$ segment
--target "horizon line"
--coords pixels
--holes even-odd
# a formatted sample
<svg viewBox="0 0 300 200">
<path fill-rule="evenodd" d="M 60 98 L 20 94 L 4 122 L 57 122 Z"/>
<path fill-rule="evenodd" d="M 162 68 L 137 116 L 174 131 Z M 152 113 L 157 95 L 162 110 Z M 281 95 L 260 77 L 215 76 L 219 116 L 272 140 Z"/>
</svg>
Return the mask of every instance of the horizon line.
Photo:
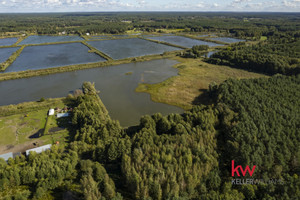
<svg viewBox="0 0 300 200">
<path fill-rule="evenodd" d="M 119 10 L 121 11 L 115 10 L 111 10 L 113 11 L 38 11 L 20 12 L 0 12 L 0 14 L 25 14 L 44 13 L 107 13 L 111 12 L 128 13 L 144 13 L 146 12 L 151 13 L 158 12 L 156 13 L 162 12 L 166 12 L 173 13 L 177 12 L 188 13 L 299 13 L 300 15 L 300 11 L 189 11 L 179 10 L 171 11 L 165 10 L 155 11 L 157 10 L 149 11 L 127 11 Z"/>
</svg>

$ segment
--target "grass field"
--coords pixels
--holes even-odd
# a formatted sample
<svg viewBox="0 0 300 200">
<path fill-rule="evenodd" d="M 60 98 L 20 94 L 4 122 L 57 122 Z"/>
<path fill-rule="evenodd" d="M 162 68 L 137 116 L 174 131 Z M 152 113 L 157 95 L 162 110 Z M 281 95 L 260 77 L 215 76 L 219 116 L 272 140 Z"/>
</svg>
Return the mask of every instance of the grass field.
<svg viewBox="0 0 300 200">
<path fill-rule="evenodd" d="M 244 70 L 236 69 L 225 66 L 221 66 L 209 64 L 202 61 L 202 59 L 190 59 L 176 58 L 180 63 L 174 66 L 176 68 L 179 70 L 179 76 L 175 76 L 170 78 L 163 82 L 156 84 L 140 84 L 136 89 L 137 92 L 146 92 L 151 94 L 151 99 L 156 102 L 166 103 L 172 105 L 178 106 L 186 109 L 190 109 L 194 104 L 203 103 L 205 104 L 210 103 L 208 99 L 209 99 L 205 94 L 208 88 L 210 83 L 214 83 L 219 84 L 227 79 L 232 78 L 238 79 L 247 78 L 252 78 L 265 77 L 267 76 L 256 73 L 249 72 Z M 202 96 L 198 98 L 201 94 Z"/>
<path fill-rule="evenodd" d="M 261 35 L 260 40 L 263 41 L 267 40 L 267 36 L 262 36 Z"/>
<path fill-rule="evenodd" d="M 37 137 L 44 131 L 48 111 L 50 107 L 62 107 L 65 105 L 62 99 L 53 99 L 46 103 L 39 105 L 39 102 L 33 102 L 23 103 L 18 106 L 23 108 L 15 112 L 11 112 L 15 114 L 0 117 L 0 154 L 11 152 L 18 152 L 23 151 L 27 149 L 36 147 L 32 143 L 38 143 L 38 145 L 53 143 L 59 141 L 63 145 L 68 135 L 68 129 L 58 128 L 64 124 L 61 119 L 58 120 L 53 116 L 51 120 L 49 121 L 48 126 L 49 133 L 46 135 L 41 137 Z M 16 105 L 14 106 L 1 106 L 0 109 L 3 110 L 11 110 L 15 107 L 19 107 Z M 49 108 L 44 105 L 49 105 Z"/>
</svg>

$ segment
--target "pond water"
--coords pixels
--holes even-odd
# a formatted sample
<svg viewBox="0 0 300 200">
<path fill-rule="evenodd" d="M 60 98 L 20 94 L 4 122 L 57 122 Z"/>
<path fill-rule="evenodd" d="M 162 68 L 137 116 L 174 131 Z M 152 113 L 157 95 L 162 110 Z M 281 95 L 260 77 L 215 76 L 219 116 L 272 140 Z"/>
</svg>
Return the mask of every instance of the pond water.
<svg viewBox="0 0 300 200">
<path fill-rule="evenodd" d="M 129 35 L 112 35 L 112 37 L 121 38 L 125 38 L 131 36 Z"/>
<path fill-rule="evenodd" d="M 13 47 L 11 48 L 0 48 L 0 63 L 5 62 L 13 53 L 19 49 L 19 47 Z"/>
<path fill-rule="evenodd" d="M 225 37 L 221 37 L 217 38 L 210 38 L 210 40 L 212 40 L 228 43 L 234 43 L 246 41 L 247 40 L 233 38 Z"/>
<path fill-rule="evenodd" d="M 111 39 L 111 37 L 109 36 L 93 36 L 88 40 L 99 39 Z"/>
<path fill-rule="evenodd" d="M 81 43 L 70 43 L 68 44 L 57 44 L 51 45 L 31 46 L 25 47 L 18 58 L 4 71 L 7 72 L 14 72 L 19 71 L 41 69 L 55 67 L 77 64 L 89 63 L 96 62 L 105 61 L 105 59 L 94 53 L 88 53 L 89 48 Z"/>
<path fill-rule="evenodd" d="M 140 62 L 107 67 L 96 68 L 48 75 L 23 79 L 9 80 L 0 82 L 0 96 L 6 98 L 0 98 L 0 105 L 14 104 L 26 101 L 34 101 L 38 100 L 42 97 L 47 98 L 62 97 L 66 96 L 70 92 L 80 88 L 84 81 L 88 81 L 95 82 L 96 89 L 100 91 L 100 97 L 108 110 L 111 117 L 120 121 L 122 126 L 137 125 L 141 116 L 158 112 L 163 114 L 176 113 L 183 113 L 182 109 L 177 107 L 151 101 L 149 93 L 137 93 L 134 91 L 140 82 L 149 83 L 155 83 L 163 81 L 169 77 L 177 75 L 178 71 L 172 67 L 177 61 L 165 59 L 161 59 L 144 62 Z"/>
<path fill-rule="evenodd" d="M 150 37 L 149 39 L 166 42 L 172 44 L 178 45 L 183 47 L 190 48 L 195 45 L 207 45 L 211 47 L 214 46 L 222 46 L 222 45 L 210 42 L 203 41 L 189 38 L 181 36 L 162 36 L 158 37 Z"/>
<path fill-rule="evenodd" d="M 129 39 L 110 40 L 98 41 L 90 41 L 87 43 L 108 55 L 112 58 L 115 59 L 121 59 L 125 58 L 143 56 L 148 55 L 159 54 L 163 53 L 167 51 L 171 51 L 180 50 L 179 48 L 169 46 L 148 41 L 143 39 L 136 38 L 133 38 Z"/>
<path fill-rule="evenodd" d="M 18 39 L 19 38 L 14 37 L 12 38 L 6 38 L 0 39 L 0 46 L 10 46 L 16 43 Z"/>
<path fill-rule="evenodd" d="M 32 35 L 34 36 L 29 36 L 19 43 L 20 45 L 33 44 L 40 44 L 47 43 L 62 42 L 77 41 L 81 41 L 84 40 L 84 39 L 78 36 L 58 36 L 38 35 Z"/>
</svg>

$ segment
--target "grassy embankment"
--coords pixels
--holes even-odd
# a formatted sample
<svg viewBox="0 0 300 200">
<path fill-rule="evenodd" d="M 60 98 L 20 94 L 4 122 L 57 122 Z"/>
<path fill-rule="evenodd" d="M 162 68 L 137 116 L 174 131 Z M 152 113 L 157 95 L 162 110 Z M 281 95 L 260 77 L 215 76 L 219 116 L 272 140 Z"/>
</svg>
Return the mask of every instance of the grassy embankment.
<svg viewBox="0 0 300 200">
<path fill-rule="evenodd" d="M 182 32 L 185 30 L 183 29 L 155 29 L 156 32 L 161 33 L 173 33 Z"/>
<path fill-rule="evenodd" d="M 115 65 L 126 64 L 134 62 L 140 62 L 166 58 L 174 58 L 179 51 L 175 51 L 171 52 L 167 52 L 163 54 L 155 55 L 150 55 L 132 58 L 128 58 L 119 60 L 111 60 L 103 62 L 93 63 L 82 64 L 72 65 L 60 67 L 51 68 L 36 70 L 30 70 L 18 72 L 1 73 L 0 76 L 0 81 L 10 80 L 15 79 L 26 78 L 36 76 L 48 75 L 51 74 L 65 72 L 80 70 L 92 68 L 103 67 Z"/>
<path fill-rule="evenodd" d="M 209 87 L 209 84 L 214 83 L 219 84 L 227 79 L 231 78 L 238 79 L 249 78 L 268 77 L 257 73 L 249 72 L 244 70 L 236 69 L 225 66 L 221 66 L 209 64 L 205 62 L 201 59 L 194 59 L 180 58 L 178 57 L 175 59 L 181 62 L 173 67 L 177 68 L 179 71 L 179 76 L 175 76 L 168 79 L 160 83 L 154 84 L 140 84 L 136 89 L 137 92 L 146 92 L 150 94 L 153 101 L 158 102 L 165 103 L 181 107 L 185 109 L 190 109 L 192 105 L 202 103 L 206 104 L 211 103 L 210 99 L 206 93 Z"/>
<path fill-rule="evenodd" d="M 63 145 L 69 133 L 67 129 L 59 129 L 51 134 L 48 134 L 39 138 L 38 137 L 44 130 L 46 123 L 47 115 L 49 108 L 62 107 L 65 105 L 65 98 L 58 98 L 56 99 L 47 99 L 42 102 L 27 102 L 15 105 L 1 106 L 0 109 L 0 154 L 8 152 L 14 152 L 23 151 L 26 149 L 35 147 L 31 144 L 38 141 L 39 145 L 52 143 L 58 141 Z M 53 117 L 48 123 L 47 129 L 58 127 L 60 122 Z"/>
<path fill-rule="evenodd" d="M 5 62 L 1 63 L 0 64 L 0 71 L 5 71 L 7 67 L 9 67 L 21 53 L 25 47 L 26 46 L 21 46 L 18 50 L 11 55 Z"/>
<path fill-rule="evenodd" d="M 100 51 L 94 47 L 90 45 L 85 41 L 82 41 L 81 43 L 86 46 L 91 50 L 87 51 L 90 53 L 94 53 L 100 56 L 101 57 L 102 57 L 109 61 L 113 60 L 111 57 Z"/>
</svg>

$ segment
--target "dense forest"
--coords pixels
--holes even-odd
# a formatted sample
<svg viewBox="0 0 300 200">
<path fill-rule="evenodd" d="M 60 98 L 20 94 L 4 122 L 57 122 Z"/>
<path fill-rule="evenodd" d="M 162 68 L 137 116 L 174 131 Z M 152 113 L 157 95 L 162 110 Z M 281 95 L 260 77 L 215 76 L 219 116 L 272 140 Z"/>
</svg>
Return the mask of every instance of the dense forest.
<svg viewBox="0 0 300 200">
<path fill-rule="evenodd" d="M 298 32 L 296 33 L 281 33 L 277 35 L 270 37 L 267 41 L 263 41 L 256 44 L 247 44 L 243 42 L 234 45 L 216 53 L 212 55 L 208 62 L 216 64 L 221 64 L 244 69 L 272 75 L 279 73 L 282 74 L 291 75 L 300 74 L 300 33 Z"/>
<path fill-rule="evenodd" d="M 32 154 L 28 157 L 23 156 L 0 163 L 0 196 L 4 199 L 40 199 L 52 196 L 58 199 L 70 197 L 84 199 L 186 199 L 295 199 L 300 196 L 299 162 L 300 156 L 299 112 L 300 84 L 300 76 L 284 76 L 280 75 L 267 78 L 247 80 L 229 80 L 210 89 L 210 96 L 216 100 L 215 105 L 203 106 L 196 106 L 191 110 L 181 115 L 175 114 L 164 116 L 158 113 L 151 116 L 142 116 L 139 126 L 123 129 L 117 121 L 111 120 L 106 109 L 102 103 L 93 84 L 87 82 L 83 84 L 82 92 L 68 96 L 69 103 L 75 107 L 72 119 L 74 134 L 70 136 L 70 144 L 64 147 L 54 146 L 52 150 L 39 154 Z M 284 183 L 233 185 L 231 181 L 231 159 L 243 166 L 250 165 L 257 166 L 252 178 L 265 180 L 274 179 L 280 179 Z"/>
<path fill-rule="evenodd" d="M 127 30 L 139 30 L 147 32 L 151 32 L 157 29 L 181 29 L 188 32 L 219 32 L 230 33 L 237 37 L 258 39 L 262 36 L 270 36 L 278 32 L 295 31 L 299 31 L 299 22 L 300 16 L 296 13 L 224 13 L 220 12 L 216 13 L 182 12 L 143 12 L 145 13 L 137 12 L 114 12 L 108 13 L 69 13 L 19 14 L 0 14 L 0 33 L 4 34 L 17 32 L 41 34 L 57 34 L 64 31 L 68 34 L 80 34 L 89 33 L 93 34 L 110 33 L 112 34 L 123 33 Z"/>
</svg>

